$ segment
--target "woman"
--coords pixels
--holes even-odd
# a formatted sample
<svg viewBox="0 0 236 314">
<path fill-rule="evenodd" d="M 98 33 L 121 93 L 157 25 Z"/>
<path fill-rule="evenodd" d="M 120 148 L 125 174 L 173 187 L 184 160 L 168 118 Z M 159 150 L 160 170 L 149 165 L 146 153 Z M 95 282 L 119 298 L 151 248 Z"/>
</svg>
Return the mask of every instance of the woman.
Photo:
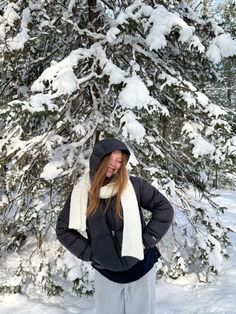
<svg viewBox="0 0 236 314">
<path fill-rule="evenodd" d="M 90 172 L 84 174 L 79 183 L 74 186 L 72 193 L 59 216 L 56 229 L 58 239 L 69 251 L 79 258 L 85 261 L 91 261 L 94 268 L 95 292 L 95 306 L 98 314 L 155 314 L 155 265 L 160 255 L 156 245 L 168 230 L 173 219 L 173 208 L 165 197 L 151 185 L 139 178 L 128 175 L 126 166 L 130 153 L 126 145 L 118 139 L 104 139 L 95 144 L 90 160 Z M 151 212 L 152 216 L 147 225 L 144 220 L 141 207 Z"/>
</svg>

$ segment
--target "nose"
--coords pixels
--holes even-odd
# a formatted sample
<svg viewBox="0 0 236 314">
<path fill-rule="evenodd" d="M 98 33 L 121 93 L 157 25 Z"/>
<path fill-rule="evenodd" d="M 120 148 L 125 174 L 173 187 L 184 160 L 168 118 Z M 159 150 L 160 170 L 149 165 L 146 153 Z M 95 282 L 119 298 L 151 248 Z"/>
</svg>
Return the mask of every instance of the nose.
<svg viewBox="0 0 236 314">
<path fill-rule="evenodd" d="M 110 166 L 114 165 L 113 166 L 115 165 L 115 160 L 114 159 L 110 159 L 109 164 Z"/>
<path fill-rule="evenodd" d="M 115 162 L 110 162 L 109 166 L 111 167 L 115 167 Z"/>
</svg>

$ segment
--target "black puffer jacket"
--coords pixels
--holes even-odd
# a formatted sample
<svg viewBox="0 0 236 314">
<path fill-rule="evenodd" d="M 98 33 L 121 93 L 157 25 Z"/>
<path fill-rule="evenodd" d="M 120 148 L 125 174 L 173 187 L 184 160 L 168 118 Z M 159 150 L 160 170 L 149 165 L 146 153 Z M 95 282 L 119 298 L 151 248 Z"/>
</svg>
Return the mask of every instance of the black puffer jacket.
<svg viewBox="0 0 236 314">
<path fill-rule="evenodd" d="M 112 198 L 105 213 L 103 209 L 107 207 L 107 200 L 102 199 L 95 215 L 87 219 L 87 228 L 88 240 L 78 232 L 68 228 L 70 205 L 70 196 L 58 218 L 56 230 L 58 240 L 72 253 L 79 258 L 85 261 L 92 261 L 95 267 L 115 271 L 124 271 L 129 269 L 139 261 L 135 258 L 131 257 L 121 257 L 121 251 L 123 227 L 123 223 L 122 219 L 116 217 L 115 212 L 115 197 Z M 173 209 L 168 200 L 156 189 L 151 185 L 136 177 L 129 177 L 132 183 L 135 191 L 140 211 L 143 234 L 143 243 L 146 250 L 155 246 L 165 234 L 169 228 L 173 218 Z M 112 139 L 105 139 L 96 144 L 90 159 L 90 172 L 91 176 L 95 173 L 99 162 L 108 154 L 115 150 L 119 150 L 124 151 L 129 157 L 130 153 L 125 144 L 118 140 Z M 152 214 L 151 220 L 145 225 L 141 208 L 149 210 Z"/>
</svg>

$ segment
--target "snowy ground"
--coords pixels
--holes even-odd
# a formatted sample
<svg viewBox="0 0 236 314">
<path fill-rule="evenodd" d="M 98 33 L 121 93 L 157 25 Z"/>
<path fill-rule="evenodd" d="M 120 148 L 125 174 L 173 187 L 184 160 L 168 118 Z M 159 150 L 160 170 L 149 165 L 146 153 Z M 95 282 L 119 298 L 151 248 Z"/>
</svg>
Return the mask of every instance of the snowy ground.
<svg viewBox="0 0 236 314">
<path fill-rule="evenodd" d="M 157 313 L 168 314 L 176 313 L 193 314 L 202 313 L 207 314 L 211 313 L 226 314 L 231 314 L 236 313 L 236 233 L 231 233 L 230 238 L 233 245 L 228 251 L 231 258 L 227 261 L 225 261 L 221 275 L 214 278 L 210 284 L 203 284 L 193 285 L 193 278 L 191 277 L 173 282 L 158 281 L 157 286 Z M 29 314 L 33 313 L 42 314 L 69 314 L 73 313 L 78 314 L 95 314 L 94 303 L 92 298 L 81 298 L 65 293 L 60 297 L 43 298 L 35 293 L 35 297 L 30 299 L 24 296 L 18 295 L 8 295 L 0 297 L 0 314 L 10 314 L 14 313 L 23 314 Z M 222 190 L 217 192 L 221 195 L 216 200 L 222 205 L 229 208 L 224 218 L 225 225 L 230 227 L 236 231 L 236 191 L 231 191 Z"/>
</svg>

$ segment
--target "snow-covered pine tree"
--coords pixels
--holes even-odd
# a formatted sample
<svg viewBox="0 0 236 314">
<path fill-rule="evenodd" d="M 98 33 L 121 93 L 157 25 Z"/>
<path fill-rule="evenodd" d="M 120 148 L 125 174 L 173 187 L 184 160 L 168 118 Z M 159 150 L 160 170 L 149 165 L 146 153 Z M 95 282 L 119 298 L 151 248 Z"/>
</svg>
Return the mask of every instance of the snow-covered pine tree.
<svg viewBox="0 0 236 314">
<path fill-rule="evenodd" d="M 222 106 L 227 113 L 227 119 L 232 127 L 233 134 L 236 134 L 236 106 L 235 108 L 236 100 L 236 59 L 234 56 L 230 56 L 223 60 L 215 68 L 216 70 L 217 80 L 210 84 L 206 84 L 204 89 L 213 101 L 213 102 Z M 213 3 L 209 6 L 209 16 L 213 17 L 215 16 L 216 20 L 224 29 L 224 31 L 230 33 L 235 39 L 236 33 L 236 5 L 235 1 L 229 0 Z M 235 152 L 233 152 L 228 157 L 225 162 L 215 166 L 215 172 L 212 179 L 215 187 L 224 185 L 225 186 L 235 186 L 235 176 L 236 172 L 235 163 Z M 235 137 L 230 141 L 235 141 Z"/>
<path fill-rule="evenodd" d="M 221 102 L 226 108 L 230 122 L 232 126 L 233 133 L 236 135 L 236 58 L 230 57 L 223 61 L 223 67 L 220 68 L 221 79 L 219 80 L 222 82 L 223 88 L 220 88 L 216 89 L 218 92 L 218 98 Z M 227 32 L 231 33 L 234 38 L 236 37 L 236 5 L 235 1 L 228 0 L 223 4 L 219 7 L 219 19 L 222 25 Z M 225 184 L 235 185 L 236 179 L 236 152 L 234 151 L 229 157 L 221 172 Z M 236 142 L 236 136 L 232 139 Z"/>
<path fill-rule="evenodd" d="M 177 1 L 123 1 L 120 6 L 114 1 L 29 1 L 19 0 L 15 2 L 5 1 L 1 4 L 0 31 L 1 75 L 0 79 L 1 153 L 1 201 L 0 206 L 1 228 L 0 232 L 1 256 L 6 269 L 12 273 L 12 280 L 1 285 L 1 291 L 24 292 L 32 283 L 40 286 L 49 294 L 59 294 L 63 289 L 63 278 L 69 278 L 73 283 L 72 289 L 78 293 L 92 293 L 90 266 L 82 263 L 80 269 L 75 269 L 76 261 L 61 248 L 55 238 L 55 222 L 58 214 L 73 185 L 88 164 L 88 157 L 95 141 L 100 138 L 114 136 L 125 140 L 133 153 L 130 166 L 131 173 L 140 175 L 158 187 L 172 202 L 176 210 L 175 220 L 168 245 L 165 240 L 162 245 L 163 257 L 159 274 L 174 278 L 192 272 L 198 273 L 200 280 L 207 280 L 210 272 L 218 273 L 228 243 L 227 230 L 222 226 L 218 217 L 221 211 L 212 200 L 206 186 L 214 165 L 224 162 L 228 152 L 235 149 L 230 126 L 227 120 L 226 112 L 204 94 L 204 86 L 217 78 L 215 74 L 215 64 L 219 64 L 224 57 L 236 56 L 236 43 L 213 19 L 207 20 L 201 19 L 186 3 Z M 10 267 L 13 261 L 20 263 L 17 269 Z M 226 44 L 232 48 L 226 52 L 224 48 Z"/>
</svg>

